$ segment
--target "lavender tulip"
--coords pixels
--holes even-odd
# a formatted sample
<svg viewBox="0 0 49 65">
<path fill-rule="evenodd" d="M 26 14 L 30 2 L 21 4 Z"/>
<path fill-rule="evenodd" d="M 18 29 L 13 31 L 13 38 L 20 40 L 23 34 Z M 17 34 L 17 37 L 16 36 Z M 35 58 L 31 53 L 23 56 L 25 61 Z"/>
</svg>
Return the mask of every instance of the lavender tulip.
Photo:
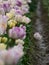
<svg viewBox="0 0 49 65">
<path fill-rule="evenodd" d="M 16 39 L 25 39 L 26 35 L 26 30 L 24 28 L 18 27 L 13 27 L 13 28 L 9 30 L 9 37 Z"/>
<path fill-rule="evenodd" d="M 10 3 L 7 1 L 6 0 L 3 4 L 3 7 L 5 12 L 9 12 L 10 10 Z"/>
</svg>

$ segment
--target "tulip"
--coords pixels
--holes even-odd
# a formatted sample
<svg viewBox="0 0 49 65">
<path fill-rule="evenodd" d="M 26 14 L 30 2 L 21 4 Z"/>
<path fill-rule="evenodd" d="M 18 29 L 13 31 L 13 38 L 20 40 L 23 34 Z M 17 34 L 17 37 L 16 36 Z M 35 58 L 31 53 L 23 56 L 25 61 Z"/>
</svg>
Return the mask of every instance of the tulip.
<svg viewBox="0 0 49 65">
<path fill-rule="evenodd" d="M 14 39 L 20 39 L 18 38 L 22 39 L 25 39 L 26 35 L 26 30 L 20 27 L 13 27 L 13 28 L 9 30 L 9 37 L 10 37 Z"/>
<path fill-rule="evenodd" d="M 37 32 L 34 34 L 34 38 L 37 40 L 41 40 L 42 39 L 42 35 L 39 33 Z"/>
<path fill-rule="evenodd" d="M 18 45 L 13 47 L 13 48 L 8 50 L 7 55 L 6 64 L 10 65 L 17 64 L 20 59 L 24 54 L 23 50 L 23 46 L 18 44 Z"/>
<path fill-rule="evenodd" d="M 7 22 L 8 18 L 4 15 L 5 16 L 0 15 L 0 35 L 6 34 L 5 33 L 5 32 L 7 28 Z"/>
<path fill-rule="evenodd" d="M 16 40 L 15 39 L 15 44 L 20 44 L 24 45 L 24 41 L 20 39 Z"/>
<path fill-rule="evenodd" d="M 16 21 L 11 19 L 12 20 L 8 21 L 8 26 L 11 28 L 16 26 L 17 22 Z"/>
<path fill-rule="evenodd" d="M 6 45 L 4 43 L 0 43 L 0 50 L 2 50 L 6 49 Z"/>
<path fill-rule="evenodd" d="M 6 43 L 8 39 L 5 37 L 3 37 L 2 40 L 3 43 Z"/>
</svg>

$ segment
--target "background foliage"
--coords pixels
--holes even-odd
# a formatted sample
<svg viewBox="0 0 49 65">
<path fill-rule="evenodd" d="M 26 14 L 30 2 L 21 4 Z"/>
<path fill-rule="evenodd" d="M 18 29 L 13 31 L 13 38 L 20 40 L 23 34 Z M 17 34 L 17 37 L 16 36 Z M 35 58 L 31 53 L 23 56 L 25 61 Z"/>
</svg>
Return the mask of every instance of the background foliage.
<svg viewBox="0 0 49 65">
<path fill-rule="evenodd" d="M 43 4 L 45 9 L 47 10 L 48 14 L 49 17 L 49 0 L 43 0 Z"/>
</svg>

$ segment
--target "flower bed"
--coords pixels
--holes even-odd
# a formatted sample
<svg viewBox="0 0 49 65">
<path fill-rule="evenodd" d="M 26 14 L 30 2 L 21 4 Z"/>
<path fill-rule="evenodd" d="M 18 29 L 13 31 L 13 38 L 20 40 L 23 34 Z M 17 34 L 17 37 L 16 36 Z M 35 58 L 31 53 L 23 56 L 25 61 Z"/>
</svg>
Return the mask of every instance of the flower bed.
<svg viewBox="0 0 49 65">
<path fill-rule="evenodd" d="M 24 54 L 23 47 L 24 49 L 25 39 L 27 37 L 26 33 L 27 35 L 27 31 L 26 26 L 31 22 L 30 18 L 27 17 L 26 14 L 29 13 L 29 7 L 28 3 L 31 3 L 31 0 L 26 0 L 28 1 L 24 0 L 8 0 L 6 1 L 0 0 L 0 65 L 6 65 L 4 64 L 9 65 L 13 65 L 17 64 L 20 59 L 21 59 Z"/>
</svg>

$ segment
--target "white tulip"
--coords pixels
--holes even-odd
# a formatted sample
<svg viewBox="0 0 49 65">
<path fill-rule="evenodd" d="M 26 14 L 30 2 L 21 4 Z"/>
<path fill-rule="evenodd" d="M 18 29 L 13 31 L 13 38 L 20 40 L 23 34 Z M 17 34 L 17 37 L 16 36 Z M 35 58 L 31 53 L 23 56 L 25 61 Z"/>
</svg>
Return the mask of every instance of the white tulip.
<svg viewBox="0 0 49 65">
<path fill-rule="evenodd" d="M 41 40 L 42 39 L 42 35 L 39 33 L 37 32 L 34 34 L 34 38 L 37 40 Z"/>
<path fill-rule="evenodd" d="M 14 48 L 9 49 L 7 53 L 7 58 L 6 56 L 7 60 L 6 58 L 6 64 L 10 65 L 17 64 L 17 63 L 21 57 L 22 57 L 24 53 L 23 50 L 23 46 L 21 44 L 17 44 L 19 45 L 12 47 Z"/>
<path fill-rule="evenodd" d="M 24 45 L 24 41 L 20 39 L 19 39 L 15 41 L 16 44 L 20 44 Z"/>
</svg>

